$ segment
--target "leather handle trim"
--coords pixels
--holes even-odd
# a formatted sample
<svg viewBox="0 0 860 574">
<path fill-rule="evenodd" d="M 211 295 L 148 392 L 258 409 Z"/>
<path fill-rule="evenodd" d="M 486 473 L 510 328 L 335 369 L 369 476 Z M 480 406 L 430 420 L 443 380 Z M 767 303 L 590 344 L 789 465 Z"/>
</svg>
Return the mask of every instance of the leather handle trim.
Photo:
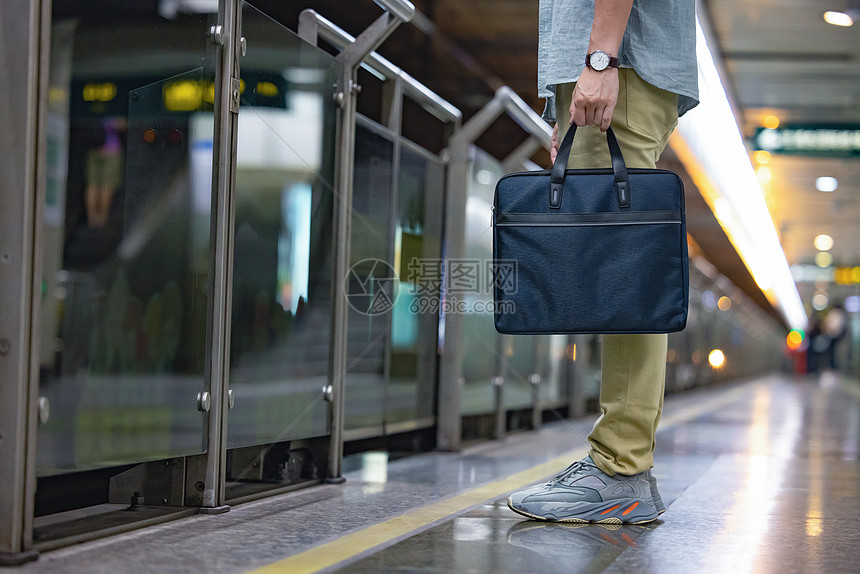
<svg viewBox="0 0 860 574">
<path fill-rule="evenodd" d="M 559 150 L 551 172 L 549 196 L 549 208 L 554 209 L 560 209 L 563 197 L 564 180 L 571 149 L 577 127 L 572 123 L 559 146 Z M 611 126 L 606 133 L 607 143 L 609 148 L 618 204 L 620 208 L 630 208 L 631 191 L 629 177 L 624 159 L 619 145 Z"/>
</svg>

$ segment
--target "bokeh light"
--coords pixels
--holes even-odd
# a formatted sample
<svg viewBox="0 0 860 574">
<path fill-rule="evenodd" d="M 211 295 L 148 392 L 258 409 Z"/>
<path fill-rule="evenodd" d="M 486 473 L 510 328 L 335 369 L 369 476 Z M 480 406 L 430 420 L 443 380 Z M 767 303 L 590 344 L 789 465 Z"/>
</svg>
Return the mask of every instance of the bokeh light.
<svg viewBox="0 0 860 574">
<path fill-rule="evenodd" d="M 827 251 L 831 249 L 834 245 L 834 241 L 832 237 L 826 234 L 821 234 L 816 236 L 814 240 L 814 245 L 818 250 L 823 251 Z"/>
<path fill-rule="evenodd" d="M 712 367 L 717 368 L 722 367 L 725 362 L 725 356 L 723 352 L 719 349 L 714 349 L 709 353 L 708 360 Z"/>
<path fill-rule="evenodd" d="M 801 346 L 804 339 L 804 335 L 803 331 L 797 330 L 793 330 L 788 333 L 786 340 L 786 343 L 788 348 L 793 351 L 798 350 Z"/>
</svg>

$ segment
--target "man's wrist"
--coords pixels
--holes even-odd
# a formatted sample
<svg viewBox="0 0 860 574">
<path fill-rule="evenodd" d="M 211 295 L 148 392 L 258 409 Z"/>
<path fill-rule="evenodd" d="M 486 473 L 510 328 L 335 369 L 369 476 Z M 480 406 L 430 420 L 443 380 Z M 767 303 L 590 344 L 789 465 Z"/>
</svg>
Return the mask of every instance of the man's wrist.
<svg viewBox="0 0 860 574">
<path fill-rule="evenodd" d="M 596 49 L 587 53 L 585 60 L 586 67 L 598 72 L 600 72 L 610 68 L 618 68 L 619 64 L 618 59 L 614 56 L 600 49 Z"/>
</svg>

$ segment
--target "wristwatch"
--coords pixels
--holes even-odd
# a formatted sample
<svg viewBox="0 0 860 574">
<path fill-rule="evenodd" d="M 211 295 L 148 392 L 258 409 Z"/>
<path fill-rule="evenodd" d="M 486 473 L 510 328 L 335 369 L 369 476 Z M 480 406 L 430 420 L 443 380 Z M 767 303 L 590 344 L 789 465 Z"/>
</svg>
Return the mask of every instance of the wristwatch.
<svg viewBox="0 0 860 574">
<path fill-rule="evenodd" d="M 596 71 L 602 71 L 609 67 L 616 68 L 620 67 L 619 66 L 618 58 L 609 56 L 610 55 L 601 50 L 596 50 L 586 56 L 586 65 Z"/>
</svg>

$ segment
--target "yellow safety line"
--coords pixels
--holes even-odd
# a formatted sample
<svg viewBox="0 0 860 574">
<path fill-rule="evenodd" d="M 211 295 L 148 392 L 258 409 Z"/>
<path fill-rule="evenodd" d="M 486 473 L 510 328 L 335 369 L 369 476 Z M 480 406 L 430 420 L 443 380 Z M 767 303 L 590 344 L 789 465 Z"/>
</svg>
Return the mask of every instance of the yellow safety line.
<svg viewBox="0 0 860 574">
<path fill-rule="evenodd" d="M 385 521 L 338 538 L 258 569 L 252 570 L 247 574 L 302 574 L 315 572 L 337 564 L 373 548 L 384 544 L 418 529 L 462 511 L 467 508 L 554 475 L 572 461 L 582 458 L 587 452 L 588 448 L 582 447 L 510 476 L 466 491 L 410 511 Z M 661 431 L 740 399 L 742 395 L 749 392 L 749 386 L 744 386 L 730 390 L 705 402 L 688 406 L 670 417 L 665 417 L 659 426 Z"/>
</svg>

